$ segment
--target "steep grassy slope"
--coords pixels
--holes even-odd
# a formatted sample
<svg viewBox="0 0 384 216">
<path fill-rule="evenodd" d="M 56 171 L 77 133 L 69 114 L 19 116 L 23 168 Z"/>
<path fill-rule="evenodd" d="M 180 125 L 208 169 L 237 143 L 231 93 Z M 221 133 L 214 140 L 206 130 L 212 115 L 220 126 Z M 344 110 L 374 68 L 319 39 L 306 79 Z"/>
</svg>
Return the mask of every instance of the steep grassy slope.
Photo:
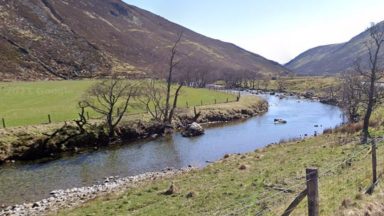
<svg viewBox="0 0 384 216">
<path fill-rule="evenodd" d="M 114 71 L 123 75 L 142 76 L 162 73 L 168 61 L 170 48 L 176 38 L 177 33 L 183 31 L 184 35 L 179 48 L 178 58 L 182 58 L 181 70 L 193 74 L 203 74 L 207 76 L 216 78 L 226 72 L 235 73 L 239 71 L 251 71 L 255 73 L 267 73 L 276 74 L 285 73 L 289 71 L 275 62 L 270 61 L 258 55 L 242 49 L 232 44 L 209 38 L 192 31 L 149 12 L 127 4 L 119 0 L 32 0 L 28 1 L 18 0 L 12 1 L 0 0 L 0 48 L 5 51 L 0 53 L 0 80 L 14 79 L 25 80 L 51 78 L 66 78 L 89 77 L 101 75 L 107 75 Z"/>
<path fill-rule="evenodd" d="M 313 48 L 301 54 L 286 64 L 285 66 L 290 69 L 300 74 L 311 75 L 316 75 L 333 74 L 342 72 L 352 68 L 355 61 L 359 59 L 364 67 L 367 67 L 368 63 L 368 53 L 367 49 L 366 44 L 370 37 L 368 31 L 365 31 L 354 37 L 349 41 L 345 43 L 321 46 Z M 377 24 L 384 31 L 384 21 Z M 384 52 L 383 49 L 380 53 L 380 56 L 384 57 Z"/>
</svg>

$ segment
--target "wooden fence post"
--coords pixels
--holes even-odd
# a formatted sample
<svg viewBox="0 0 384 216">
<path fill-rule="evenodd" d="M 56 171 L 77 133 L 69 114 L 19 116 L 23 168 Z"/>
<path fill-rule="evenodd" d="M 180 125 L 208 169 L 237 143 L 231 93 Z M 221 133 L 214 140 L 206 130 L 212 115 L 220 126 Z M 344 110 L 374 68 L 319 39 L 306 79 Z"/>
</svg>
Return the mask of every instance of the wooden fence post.
<svg viewBox="0 0 384 216">
<path fill-rule="evenodd" d="M 368 189 L 366 193 L 371 194 L 372 194 L 376 185 L 377 181 L 377 165 L 376 148 L 376 142 L 373 138 L 372 140 L 371 145 L 372 151 L 371 149 L 372 161 L 372 184 Z"/>
<path fill-rule="evenodd" d="M 52 115 L 48 114 L 48 122 L 50 125 L 51 121 L 51 116 Z"/>
<path fill-rule="evenodd" d="M 186 103 L 186 107 L 189 108 L 189 105 L 187 101 Z"/>
<path fill-rule="evenodd" d="M 299 193 L 299 194 L 292 202 L 285 211 L 282 215 L 283 216 L 289 216 L 293 211 L 307 195 L 307 189 L 304 189 L 303 191 Z"/>
<path fill-rule="evenodd" d="M 319 207 L 318 188 L 318 170 L 315 168 L 307 168 L 306 170 L 307 190 L 308 210 L 308 215 L 311 216 L 319 216 Z"/>
<path fill-rule="evenodd" d="M 201 107 L 203 105 L 203 101 L 201 99 Z"/>
<path fill-rule="evenodd" d="M 91 119 L 90 118 L 88 110 L 86 113 L 87 117 L 87 120 Z"/>
<path fill-rule="evenodd" d="M 3 117 L 2 120 L 3 128 L 6 128 L 5 119 Z"/>
<path fill-rule="evenodd" d="M 227 104 L 229 102 L 227 97 L 226 102 Z"/>
<path fill-rule="evenodd" d="M 215 99 L 214 98 L 214 103 L 217 104 L 217 100 Z"/>
</svg>

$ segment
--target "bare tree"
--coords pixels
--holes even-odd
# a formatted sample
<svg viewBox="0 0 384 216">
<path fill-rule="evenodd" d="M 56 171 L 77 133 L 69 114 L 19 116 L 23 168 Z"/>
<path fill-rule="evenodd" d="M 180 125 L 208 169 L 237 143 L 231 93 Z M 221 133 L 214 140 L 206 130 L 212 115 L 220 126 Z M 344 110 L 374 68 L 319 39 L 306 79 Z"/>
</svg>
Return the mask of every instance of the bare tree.
<svg viewBox="0 0 384 216">
<path fill-rule="evenodd" d="M 173 103 L 171 108 L 171 89 L 173 82 L 173 73 L 175 68 L 180 62 L 180 60 L 176 62 L 175 58 L 177 53 L 177 47 L 181 40 L 184 32 L 180 32 L 178 35 L 177 39 L 173 45 L 172 49 L 171 50 L 171 54 L 169 64 L 167 79 L 166 78 L 167 83 L 167 87 L 165 103 L 165 107 L 164 114 L 163 123 L 170 124 L 171 124 L 175 110 L 177 106 L 177 103 L 181 88 L 184 86 L 184 82 L 179 82 L 174 95 L 173 98 Z"/>
<path fill-rule="evenodd" d="M 351 122 L 357 122 L 359 119 L 359 115 L 358 111 L 361 106 L 362 94 L 362 80 L 359 74 L 354 73 L 353 71 L 348 71 L 350 72 L 345 72 L 341 74 L 340 79 L 340 90 L 339 92 L 341 100 L 341 105 L 346 112 L 348 116 L 348 120 Z"/>
<path fill-rule="evenodd" d="M 78 112 L 79 118 L 80 119 L 75 119 L 74 121 L 78 127 L 81 133 L 84 133 L 85 131 L 84 127 L 87 123 L 87 120 L 85 116 L 85 112 L 86 104 L 85 104 L 81 102 L 79 102 L 78 105 L 81 111 L 80 112 L 79 114 Z"/>
<path fill-rule="evenodd" d="M 332 100 L 336 98 L 337 94 L 337 93 L 340 89 L 338 88 L 341 86 L 335 85 L 331 85 L 326 87 L 321 86 L 322 89 L 323 87 L 326 94 L 326 96 L 327 96 Z"/>
<path fill-rule="evenodd" d="M 165 78 L 166 80 L 165 86 L 163 83 L 153 80 L 146 80 L 142 85 L 141 92 L 141 96 L 138 100 L 143 104 L 148 112 L 154 120 L 161 122 L 165 124 L 171 125 L 175 110 L 177 106 L 178 98 L 181 92 L 182 87 L 186 84 L 181 75 L 176 79 L 174 74 L 175 68 L 180 62 L 180 60 L 176 60 L 177 47 L 180 42 L 182 38 L 183 32 L 180 32 L 178 36 L 172 47 L 168 66 L 168 70 Z M 176 81 L 178 84 L 175 90 L 172 86 Z"/>
<path fill-rule="evenodd" d="M 115 134 L 115 129 L 127 111 L 131 99 L 137 95 L 138 89 L 137 84 L 129 81 L 116 78 L 105 80 L 92 86 L 87 92 L 85 96 L 85 99 L 81 102 L 83 106 L 88 107 L 100 114 L 105 118 L 108 129 L 109 137 L 113 137 Z"/>
<path fill-rule="evenodd" d="M 148 80 L 146 80 L 141 83 L 141 91 L 140 95 L 142 96 L 137 99 L 145 106 L 145 108 L 155 121 L 162 122 L 164 119 L 165 112 L 164 114 L 165 106 L 165 99 L 167 90 L 165 85 L 163 85 L 159 82 L 152 79 Z"/>
<path fill-rule="evenodd" d="M 264 78 L 262 80 L 262 85 L 264 85 L 264 90 L 267 90 L 270 83 L 271 78 L 269 77 L 271 76 L 264 76 Z"/>
<path fill-rule="evenodd" d="M 277 87 L 277 91 L 282 92 L 286 90 L 286 83 L 284 79 L 280 77 L 279 78 L 278 77 L 276 81 Z"/>
<path fill-rule="evenodd" d="M 361 142 L 366 143 L 369 136 L 369 124 L 371 115 L 376 105 L 379 104 L 382 98 L 383 90 L 378 84 L 378 81 L 383 78 L 384 74 L 384 68 L 382 56 L 379 55 L 381 49 L 384 42 L 384 30 L 382 25 L 376 25 L 372 24 L 370 28 L 368 29 L 370 37 L 368 42 L 366 44 L 368 51 L 368 69 L 363 69 L 358 61 L 355 65 L 355 69 L 363 78 L 363 92 L 367 98 L 363 102 L 365 110 L 362 133 Z"/>
</svg>

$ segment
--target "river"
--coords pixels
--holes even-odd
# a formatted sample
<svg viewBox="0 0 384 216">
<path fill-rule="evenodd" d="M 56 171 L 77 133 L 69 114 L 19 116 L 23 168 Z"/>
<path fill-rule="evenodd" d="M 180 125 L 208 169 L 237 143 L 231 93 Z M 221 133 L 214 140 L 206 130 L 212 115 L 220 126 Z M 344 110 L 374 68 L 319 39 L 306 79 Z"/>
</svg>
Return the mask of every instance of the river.
<svg viewBox="0 0 384 216">
<path fill-rule="evenodd" d="M 343 115 L 341 110 L 337 107 L 295 97 L 287 97 L 280 100 L 278 96 L 262 95 L 269 102 L 269 111 L 262 116 L 252 118 L 247 120 L 234 123 L 223 124 L 219 126 L 206 129 L 206 135 L 194 138 L 184 138 L 179 133 L 149 141 L 141 141 L 126 145 L 65 157 L 51 161 L 27 163 L 19 162 L 12 164 L 7 164 L 0 167 L 0 204 L 12 204 L 35 201 L 48 197 L 50 191 L 61 189 L 91 185 L 101 180 L 105 177 L 118 175 L 122 177 L 134 175 L 150 171 L 157 171 L 168 167 L 179 168 L 191 165 L 201 167 L 212 161 L 222 158 L 225 154 L 250 152 L 269 144 L 295 138 L 303 138 L 306 134 L 310 136 L 316 133 L 321 134 L 324 129 L 334 127 L 343 122 Z M 274 118 L 283 118 L 288 124 L 274 124 Z"/>
</svg>

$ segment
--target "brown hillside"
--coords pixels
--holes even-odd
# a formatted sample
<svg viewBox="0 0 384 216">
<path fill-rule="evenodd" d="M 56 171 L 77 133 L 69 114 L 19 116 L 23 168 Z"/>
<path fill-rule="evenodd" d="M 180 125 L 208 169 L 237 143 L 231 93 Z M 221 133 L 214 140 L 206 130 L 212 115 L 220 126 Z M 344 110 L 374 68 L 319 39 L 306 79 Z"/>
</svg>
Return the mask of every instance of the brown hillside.
<svg viewBox="0 0 384 216">
<path fill-rule="evenodd" d="M 293 71 L 297 72 L 298 74 L 309 75 L 332 75 L 353 69 L 354 63 L 356 60 L 360 60 L 363 68 L 368 69 L 368 50 L 366 44 L 370 39 L 369 31 L 367 30 L 354 37 L 349 41 L 344 43 L 321 46 L 310 49 L 304 52 L 286 64 L 285 66 Z M 384 32 L 384 21 L 377 24 L 380 30 Z M 384 59 L 384 52 L 382 49 L 379 54 L 381 59 Z"/>
<path fill-rule="evenodd" d="M 113 73 L 149 75 L 162 71 L 168 60 L 170 47 L 175 39 L 178 32 L 183 31 L 184 35 L 180 46 L 178 55 L 182 60 L 183 69 L 192 73 L 202 72 L 212 78 L 219 78 L 224 73 L 240 71 L 251 71 L 255 73 L 286 74 L 288 70 L 276 63 L 231 44 L 209 38 L 194 32 L 151 13 L 117 0 L 0 0 L 0 80 L 12 79 L 24 80 L 54 78 L 68 78 L 89 77 Z"/>
</svg>

